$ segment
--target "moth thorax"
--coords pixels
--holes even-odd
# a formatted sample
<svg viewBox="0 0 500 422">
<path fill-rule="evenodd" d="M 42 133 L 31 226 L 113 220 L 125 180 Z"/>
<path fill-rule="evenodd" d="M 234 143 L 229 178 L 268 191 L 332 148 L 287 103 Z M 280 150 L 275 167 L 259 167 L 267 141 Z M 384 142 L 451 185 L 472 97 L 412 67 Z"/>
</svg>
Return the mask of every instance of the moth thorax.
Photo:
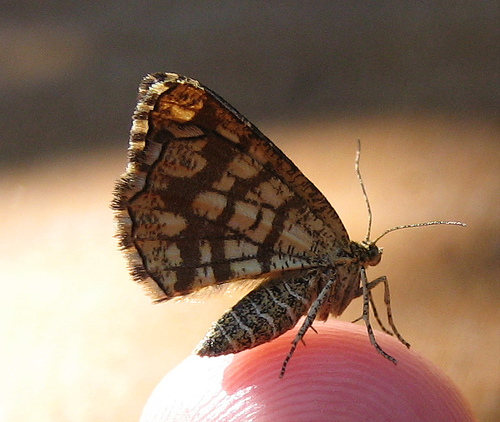
<svg viewBox="0 0 500 422">
<path fill-rule="evenodd" d="M 357 256 L 364 267 L 377 265 L 381 261 L 382 253 L 382 249 L 375 244 L 368 241 L 364 241 L 360 243 L 353 243 L 353 250 L 356 256 Z"/>
</svg>

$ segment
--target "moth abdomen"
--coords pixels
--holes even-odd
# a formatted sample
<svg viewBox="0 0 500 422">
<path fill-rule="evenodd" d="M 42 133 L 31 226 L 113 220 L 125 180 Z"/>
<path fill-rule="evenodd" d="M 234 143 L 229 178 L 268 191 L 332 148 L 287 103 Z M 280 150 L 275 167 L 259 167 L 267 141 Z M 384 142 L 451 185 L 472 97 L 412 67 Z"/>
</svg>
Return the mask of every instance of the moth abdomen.
<svg viewBox="0 0 500 422">
<path fill-rule="evenodd" d="M 216 356 L 239 352 L 270 341 L 294 327 L 301 316 L 305 315 L 316 297 L 316 284 L 317 276 L 316 271 L 305 272 L 301 271 L 292 275 L 284 274 L 266 281 L 249 293 L 230 309 L 224 313 L 220 319 L 214 323 L 205 337 L 195 349 L 195 353 L 201 356 Z"/>
</svg>

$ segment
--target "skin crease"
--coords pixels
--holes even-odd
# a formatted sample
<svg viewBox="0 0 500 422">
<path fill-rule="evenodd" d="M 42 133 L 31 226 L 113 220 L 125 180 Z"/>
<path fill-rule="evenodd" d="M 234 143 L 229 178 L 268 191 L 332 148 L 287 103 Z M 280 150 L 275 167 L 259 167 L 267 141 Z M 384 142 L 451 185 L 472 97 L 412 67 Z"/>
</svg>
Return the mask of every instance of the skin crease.
<svg viewBox="0 0 500 422">
<path fill-rule="evenodd" d="M 364 326 L 335 320 L 314 324 L 320 335 L 310 331 L 304 336 L 307 346 L 299 345 L 287 368 L 284 378 L 278 379 L 281 366 L 300 323 L 293 329 L 271 342 L 237 354 L 213 358 L 190 356 L 164 378 L 152 394 L 143 411 L 141 422 L 180 421 L 348 421 L 475 421 L 470 408 L 451 381 L 434 366 L 401 344 L 394 338 L 377 331 L 376 338 L 383 349 L 399 361 L 396 366 L 378 354 L 370 343 Z"/>
</svg>

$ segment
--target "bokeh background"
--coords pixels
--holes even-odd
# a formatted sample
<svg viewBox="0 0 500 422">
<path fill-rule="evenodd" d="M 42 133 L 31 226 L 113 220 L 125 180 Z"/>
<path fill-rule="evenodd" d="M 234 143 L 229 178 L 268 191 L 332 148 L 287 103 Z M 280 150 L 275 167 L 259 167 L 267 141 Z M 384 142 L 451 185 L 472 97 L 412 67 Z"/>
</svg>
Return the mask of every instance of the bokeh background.
<svg viewBox="0 0 500 422">
<path fill-rule="evenodd" d="M 394 225 L 438 219 L 463 220 L 468 228 L 438 227 L 402 231 L 383 238 L 384 260 L 369 276 L 387 275 L 391 283 L 395 321 L 414 349 L 440 367 L 458 385 L 481 421 L 500 420 L 500 261 L 499 222 L 500 206 L 500 6 L 497 1 L 347 2 L 334 1 L 132 2 L 108 1 L 29 1 L 3 2 L 0 20 L 0 278 L 2 293 L 0 301 L 0 421 L 136 421 L 155 384 L 193 349 L 213 320 L 238 299 L 239 294 L 216 296 L 203 303 L 170 303 L 154 306 L 128 276 L 124 260 L 117 249 L 109 204 L 114 181 L 125 169 L 128 132 L 138 84 L 145 73 L 171 70 L 197 79 L 220 94 L 263 130 L 330 199 L 354 239 L 364 239 L 367 215 L 353 168 L 357 138 L 363 141 L 362 169 L 374 212 L 374 235 Z M 362 304 L 356 300 L 342 318 L 349 320 L 359 316 Z"/>
</svg>

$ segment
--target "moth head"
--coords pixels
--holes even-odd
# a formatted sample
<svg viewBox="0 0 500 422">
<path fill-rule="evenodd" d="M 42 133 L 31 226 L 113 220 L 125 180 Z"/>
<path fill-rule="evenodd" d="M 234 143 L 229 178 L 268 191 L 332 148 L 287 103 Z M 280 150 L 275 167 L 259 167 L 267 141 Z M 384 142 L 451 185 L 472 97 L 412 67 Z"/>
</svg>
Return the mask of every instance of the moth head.
<svg viewBox="0 0 500 422">
<path fill-rule="evenodd" d="M 363 241 L 361 244 L 364 250 L 363 252 L 363 256 L 362 260 L 365 266 L 374 266 L 380 263 L 382 257 L 383 249 L 378 247 L 374 242 L 368 241 Z"/>
</svg>

